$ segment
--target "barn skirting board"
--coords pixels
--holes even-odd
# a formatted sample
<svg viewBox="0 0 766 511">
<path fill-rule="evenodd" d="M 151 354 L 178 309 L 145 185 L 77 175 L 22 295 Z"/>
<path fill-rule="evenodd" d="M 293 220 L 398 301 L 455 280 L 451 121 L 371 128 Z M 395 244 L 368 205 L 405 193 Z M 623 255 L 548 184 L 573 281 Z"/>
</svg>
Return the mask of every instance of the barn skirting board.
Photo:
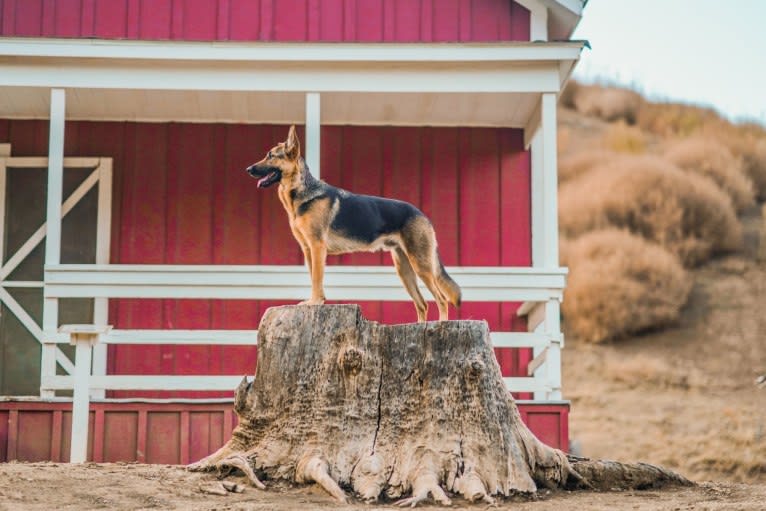
<svg viewBox="0 0 766 511">
<path fill-rule="evenodd" d="M 216 450 L 229 438 L 237 419 L 229 400 L 217 400 L 210 402 L 163 402 L 141 401 L 128 402 L 108 400 L 90 403 L 88 460 L 96 462 L 132 462 L 166 464 L 187 464 L 202 458 Z M 69 462 L 71 424 L 71 401 L 65 401 L 10 400 L 0 401 L 0 463 L 13 460 Z M 568 450 L 568 402 L 526 402 L 517 403 L 524 421 L 536 436 L 552 447 Z"/>
</svg>

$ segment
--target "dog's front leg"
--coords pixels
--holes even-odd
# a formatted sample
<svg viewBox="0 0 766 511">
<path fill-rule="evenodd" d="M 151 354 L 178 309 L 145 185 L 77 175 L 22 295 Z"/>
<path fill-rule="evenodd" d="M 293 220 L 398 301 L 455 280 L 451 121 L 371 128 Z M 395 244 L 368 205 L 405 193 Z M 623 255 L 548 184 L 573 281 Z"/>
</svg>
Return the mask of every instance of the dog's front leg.
<svg viewBox="0 0 766 511">
<path fill-rule="evenodd" d="M 327 255 L 327 248 L 324 241 L 316 242 L 309 246 L 311 266 L 312 294 L 310 299 L 300 303 L 307 305 L 319 305 L 324 303 L 325 299 L 323 284 L 324 269 Z"/>
<path fill-rule="evenodd" d="M 293 234 L 301 249 L 304 256 L 304 260 L 310 275 L 311 275 L 313 271 L 312 264 L 311 251 L 308 244 L 305 239 L 302 233 L 291 222 L 291 229 Z"/>
<path fill-rule="evenodd" d="M 310 277 L 313 273 L 311 252 L 308 246 L 301 242 L 301 247 L 304 256 L 304 260 L 310 275 Z M 313 285 L 313 279 L 312 282 Z"/>
</svg>

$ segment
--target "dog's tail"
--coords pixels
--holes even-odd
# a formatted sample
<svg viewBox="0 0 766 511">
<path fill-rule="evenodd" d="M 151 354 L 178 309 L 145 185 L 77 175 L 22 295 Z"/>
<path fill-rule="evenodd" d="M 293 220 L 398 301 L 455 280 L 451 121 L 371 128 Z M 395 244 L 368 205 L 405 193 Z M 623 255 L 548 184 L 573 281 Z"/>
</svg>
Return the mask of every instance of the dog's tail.
<svg viewBox="0 0 766 511">
<path fill-rule="evenodd" d="M 440 291 L 446 297 L 449 302 L 456 307 L 461 306 L 462 296 L 461 288 L 457 284 L 446 271 L 439 257 L 438 261 L 439 270 L 436 276 L 436 281 Z"/>
</svg>

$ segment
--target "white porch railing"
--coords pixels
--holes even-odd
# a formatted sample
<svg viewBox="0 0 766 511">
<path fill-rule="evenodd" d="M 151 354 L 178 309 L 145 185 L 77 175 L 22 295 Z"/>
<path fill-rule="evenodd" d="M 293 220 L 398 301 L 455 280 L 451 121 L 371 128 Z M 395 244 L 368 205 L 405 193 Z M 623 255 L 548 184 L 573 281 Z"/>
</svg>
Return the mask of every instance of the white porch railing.
<svg viewBox="0 0 766 511">
<path fill-rule="evenodd" d="M 54 306 L 60 298 L 166 298 L 221 299 L 301 299 L 311 294 L 307 269 L 300 266 L 107 265 L 47 265 L 45 269 L 44 294 L 46 306 Z M 107 375 L 91 373 L 91 349 L 98 344 L 178 344 L 257 345 L 257 330 L 113 330 L 108 325 L 67 325 L 56 331 L 44 331 L 44 345 L 71 343 L 77 346 L 73 375 L 56 375 L 55 366 L 42 369 L 41 388 L 47 391 L 74 390 L 71 461 L 84 461 L 87 447 L 87 422 L 90 392 L 94 390 L 234 390 L 242 376 Z M 495 302 L 524 301 L 519 314 L 528 316 L 528 332 L 491 332 L 493 346 L 500 348 L 533 348 L 534 358 L 528 366 L 528 376 L 503 378 L 510 392 L 533 392 L 536 400 L 561 400 L 560 349 L 563 341 L 559 323 L 559 307 L 567 271 L 562 268 L 549 269 L 494 267 L 460 267 L 447 269 L 463 289 L 463 302 Z M 409 300 L 392 267 L 336 267 L 327 267 L 325 281 L 326 296 L 340 300 L 370 300 L 405 301 Z"/>
</svg>

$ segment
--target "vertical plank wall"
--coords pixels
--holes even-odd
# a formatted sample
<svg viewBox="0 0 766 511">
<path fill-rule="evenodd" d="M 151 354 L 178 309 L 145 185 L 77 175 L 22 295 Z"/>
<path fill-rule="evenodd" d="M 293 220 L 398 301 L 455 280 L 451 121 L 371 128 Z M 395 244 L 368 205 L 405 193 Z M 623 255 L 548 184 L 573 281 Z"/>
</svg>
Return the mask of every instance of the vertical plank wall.
<svg viewBox="0 0 766 511">
<path fill-rule="evenodd" d="M 369 42 L 434 42 L 529 41 L 529 11 L 511 0 L 54 0 L 0 0 L 0 36 L 11 36 L 163 40 L 302 41 Z"/>
<path fill-rule="evenodd" d="M 65 155 L 109 156 L 114 159 L 113 215 L 111 261 L 125 264 L 303 264 L 274 189 L 259 190 L 243 169 L 286 135 L 286 126 L 72 121 L 66 124 Z M 530 264 L 530 171 L 528 153 L 524 151 L 520 129 L 352 127 L 330 126 L 322 128 L 322 175 L 326 181 L 359 193 L 377 194 L 409 201 L 421 208 L 433 221 L 445 265 L 451 266 L 526 266 Z M 122 300 L 110 300 L 110 322 L 118 328 L 255 329 L 265 308 L 281 302 L 208 300 Z M 197 346 L 109 346 L 109 372 L 117 374 L 253 374 L 256 349 L 245 347 Z M 47 121 L 0 121 L 0 142 L 11 142 L 14 155 L 43 156 L 47 150 Z M 513 314 L 519 304 L 467 303 L 459 309 L 459 318 L 486 319 L 493 330 L 519 330 L 525 326 Z M 389 323 L 415 321 L 412 303 L 364 302 L 362 306 L 366 317 Z M 328 264 L 391 265 L 388 253 L 330 256 Z M 504 374 L 523 374 L 528 358 L 526 351 L 497 350 Z M 169 397 L 175 394 L 152 392 L 113 393 L 117 396 Z M 183 393 L 184 397 L 226 395 L 211 393 Z M 429 317 L 436 319 L 435 305 L 431 302 Z"/>
</svg>

